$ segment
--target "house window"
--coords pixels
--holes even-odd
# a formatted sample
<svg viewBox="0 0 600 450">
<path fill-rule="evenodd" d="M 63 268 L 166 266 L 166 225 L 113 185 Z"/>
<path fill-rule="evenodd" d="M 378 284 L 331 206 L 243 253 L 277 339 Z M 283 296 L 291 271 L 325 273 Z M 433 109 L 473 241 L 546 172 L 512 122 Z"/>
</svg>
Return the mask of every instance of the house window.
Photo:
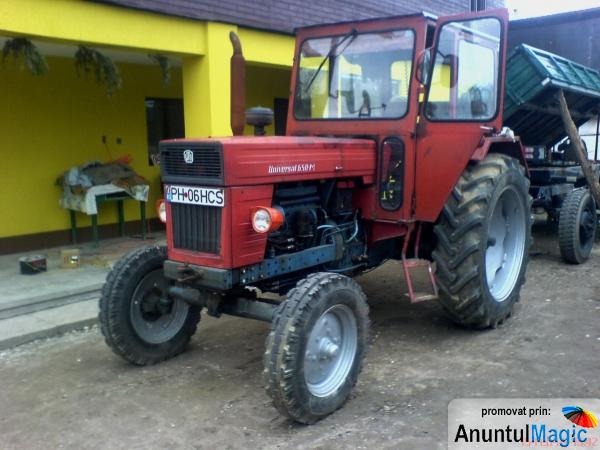
<svg viewBox="0 0 600 450">
<path fill-rule="evenodd" d="M 156 165 L 159 161 L 158 143 L 163 139 L 178 138 L 184 137 L 184 122 L 183 103 L 182 99 L 156 98 L 146 98 L 145 102 L 147 130 L 148 152 L 148 160 L 150 165 Z"/>
<path fill-rule="evenodd" d="M 470 0 L 470 8 L 472 12 L 482 11 L 486 9 L 486 0 Z"/>
</svg>

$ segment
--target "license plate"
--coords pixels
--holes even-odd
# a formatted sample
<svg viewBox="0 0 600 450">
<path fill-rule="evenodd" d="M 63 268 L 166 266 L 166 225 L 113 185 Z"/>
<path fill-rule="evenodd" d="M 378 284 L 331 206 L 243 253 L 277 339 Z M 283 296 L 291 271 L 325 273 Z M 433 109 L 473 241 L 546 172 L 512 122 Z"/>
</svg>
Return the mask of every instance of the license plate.
<svg viewBox="0 0 600 450">
<path fill-rule="evenodd" d="M 188 186 L 166 186 L 165 190 L 166 200 L 169 202 L 198 205 L 207 206 L 224 207 L 225 201 L 224 190 L 220 189 Z"/>
</svg>

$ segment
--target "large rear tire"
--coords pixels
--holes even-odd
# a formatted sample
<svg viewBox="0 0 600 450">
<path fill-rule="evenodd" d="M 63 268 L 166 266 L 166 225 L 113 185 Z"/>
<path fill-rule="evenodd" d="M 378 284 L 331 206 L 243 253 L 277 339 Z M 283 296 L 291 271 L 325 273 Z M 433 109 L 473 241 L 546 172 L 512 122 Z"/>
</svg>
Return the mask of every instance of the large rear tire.
<svg viewBox="0 0 600 450">
<path fill-rule="evenodd" d="M 161 246 L 142 248 L 131 252 L 122 258 L 109 273 L 101 294 L 99 319 L 102 332 L 109 347 L 118 355 L 136 365 L 149 365 L 174 357 L 183 351 L 196 330 L 200 315 L 200 308 L 167 296 L 166 291 L 171 282 L 163 276 L 163 264 L 167 257 L 166 248 Z"/>
<path fill-rule="evenodd" d="M 589 259 L 595 240 L 597 226 L 596 205 L 594 200 L 588 189 L 584 188 L 580 188 L 572 191 L 565 197 L 560 211 L 558 231 L 559 237 L 559 245 L 561 256 L 567 263 L 574 264 L 581 264 Z"/>
<path fill-rule="evenodd" d="M 524 283 L 531 237 L 531 223 L 529 185 L 524 168 L 513 158 L 499 154 L 490 154 L 482 161 L 467 168 L 454 188 L 434 229 L 439 242 L 433 256 L 437 267 L 436 272 L 440 293 L 440 302 L 450 318 L 458 324 L 474 328 L 495 327 L 510 316 L 514 304 L 518 301 L 521 287 Z"/>
<path fill-rule="evenodd" d="M 330 273 L 315 273 L 300 281 L 276 311 L 266 343 L 266 351 L 264 357 L 266 390 L 278 411 L 298 422 L 310 424 L 330 414 L 344 404 L 357 380 L 367 346 L 369 322 L 366 298 L 359 285 L 347 276 Z"/>
</svg>

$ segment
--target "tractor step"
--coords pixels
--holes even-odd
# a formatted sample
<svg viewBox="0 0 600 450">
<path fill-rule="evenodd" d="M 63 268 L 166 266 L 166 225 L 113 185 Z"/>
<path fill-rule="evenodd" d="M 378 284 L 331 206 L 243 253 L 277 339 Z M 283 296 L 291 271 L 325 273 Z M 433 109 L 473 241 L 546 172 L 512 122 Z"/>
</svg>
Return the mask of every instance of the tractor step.
<svg viewBox="0 0 600 450">
<path fill-rule="evenodd" d="M 433 272 L 432 266 L 430 261 L 424 259 L 410 258 L 403 258 L 402 263 L 405 279 L 407 285 L 408 291 L 407 295 L 410 299 L 411 303 L 416 303 L 429 300 L 437 299 L 438 295 L 438 287 Z M 426 269 L 428 280 L 431 288 L 431 292 L 415 292 L 414 288 L 412 271 L 415 269 Z"/>
<path fill-rule="evenodd" d="M 415 258 L 408 258 L 403 260 L 403 265 L 404 265 L 410 268 L 418 268 L 416 267 L 430 268 L 431 266 L 431 262 L 425 259 Z"/>
<path fill-rule="evenodd" d="M 414 297 L 415 298 L 411 299 L 411 303 L 417 303 L 430 300 L 434 300 L 438 298 L 438 296 L 432 294 L 420 292 L 415 292 L 413 293 Z M 411 296 L 407 293 L 406 292 L 405 296 L 409 297 Z"/>
</svg>

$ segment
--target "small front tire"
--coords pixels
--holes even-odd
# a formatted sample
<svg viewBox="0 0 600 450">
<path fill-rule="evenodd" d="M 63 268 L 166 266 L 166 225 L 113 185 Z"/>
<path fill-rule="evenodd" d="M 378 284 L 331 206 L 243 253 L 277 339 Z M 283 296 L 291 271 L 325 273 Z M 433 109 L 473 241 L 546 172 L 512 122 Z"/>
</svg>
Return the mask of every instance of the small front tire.
<svg viewBox="0 0 600 450">
<path fill-rule="evenodd" d="M 109 273 L 101 294 L 99 320 L 102 333 L 108 346 L 118 355 L 134 365 L 147 365 L 154 364 L 173 357 L 182 352 L 195 332 L 200 318 L 200 308 L 168 297 L 166 291 L 171 282 L 163 276 L 163 264 L 167 257 L 166 247 L 161 246 L 142 248 L 131 252 L 122 258 Z"/>
<path fill-rule="evenodd" d="M 264 359 L 266 388 L 276 408 L 283 414 L 298 422 L 308 424 L 313 423 L 329 415 L 344 404 L 357 380 L 367 346 L 369 322 L 366 298 L 358 284 L 346 276 L 330 273 L 316 273 L 299 282 L 288 294 L 287 298 L 276 310 L 269 335 L 267 339 Z"/>
</svg>

